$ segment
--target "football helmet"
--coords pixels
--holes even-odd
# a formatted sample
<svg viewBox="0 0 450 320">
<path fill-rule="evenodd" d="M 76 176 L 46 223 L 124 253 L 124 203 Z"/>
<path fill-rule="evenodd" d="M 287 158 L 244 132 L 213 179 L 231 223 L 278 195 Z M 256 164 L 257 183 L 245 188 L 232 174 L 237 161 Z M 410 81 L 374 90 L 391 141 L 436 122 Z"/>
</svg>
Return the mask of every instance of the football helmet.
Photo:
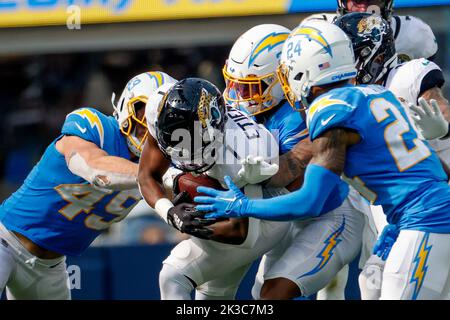
<svg viewBox="0 0 450 320">
<path fill-rule="evenodd" d="M 172 160 L 173 165 L 182 171 L 201 173 L 206 171 L 213 166 L 218 155 L 218 148 L 223 147 L 223 136 L 226 119 L 226 109 L 225 102 L 221 93 L 216 86 L 206 80 L 198 78 L 186 78 L 173 85 L 167 92 L 159 104 L 156 126 L 156 135 L 158 144 L 163 153 Z"/>
<path fill-rule="evenodd" d="M 338 18 L 335 22 L 351 39 L 356 59 L 356 67 L 358 70 L 358 74 L 356 78 L 357 84 L 372 84 L 382 79 L 388 72 L 391 69 L 397 65 L 397 56 L 395 48 L 395 41 L 393 31 L 389 23 L 380 16 L 366 13 L 350 13 Z"/>
<path fill-rule="evenodd" d="M 279 104 L 284 99 L 282 90 L 279 84 L 275 73 L 281 53 L 282 45 L 289 35 L 290 30 L 282 26 L 273 24 L 262 24 L 252 28 L 240 36 L 233 46 L 223 69 L 223 74 L 226 84 L 226 88 L 224 92 L 225 99 L 235 105 L 242 107 L 251 115 L 255 115 L 268 110 Z"/>
<path fill-rule="evenodd" d="M 121 132 L 125 135 L 129 149 L 133 154 L 139 157 L 143 146 L 148 135 L 148 129 L 143 137 L 137 137 L 136 132 L 137 124 L 147 128 L 145 112 L 138 118 L 138 111 L 146 106 L 148 100 L 148 96 L 159 87 L 166 82 L 175 80 L 168 75 L 162 72 L 146 72 L 133 77 L 126 85 L 116 105 L 114 102 L 115 98 L 115 93 L 112 97 L 112 102 L 114 109 L 114 116 L 118 122 Z"/>
<path fill-rule="evenodd" d="M 344 15 L 348 13 L 355 12 L 364 12 L 372 14 L 376 14 L 380 15 L 385 19 L 389 21 L 391 19 L 393 12 L 393 6 L 394 0 L 337 0 L 338 7 L 337 11 L 339 15 Z"/>
<path fill-rule="evenodd" d="M 277 70 L 277 75 L 283 90 L 287 99 L 293 108 L 298 110 L 306 108 L 310 105 L 308 100 L 312 86 L 319 86 L 354 78 L 357 74 L 355 66 L 354 55 L 352 48 L 350 39 L 340 28 L 333 24 L 319 20 L 312 20 L 303 23 L 291 32 L 290 36 L 284 43 L 279 66 Z M 296 108 L 295 101 L 301 101 L 303 108 Z"/>
</svg>

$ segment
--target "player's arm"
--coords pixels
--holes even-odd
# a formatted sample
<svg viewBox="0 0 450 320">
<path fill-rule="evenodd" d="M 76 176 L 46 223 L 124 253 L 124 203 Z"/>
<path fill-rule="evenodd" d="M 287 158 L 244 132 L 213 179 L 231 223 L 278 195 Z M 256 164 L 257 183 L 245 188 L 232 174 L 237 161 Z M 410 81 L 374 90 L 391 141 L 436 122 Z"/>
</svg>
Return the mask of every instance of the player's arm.
<svg viewBox="0 0 450 320">
<path fill-rule="evenodd" d="M 64 135 L 56 144 L 56 149 L 65 157 L 68 168 L 72 173 L 81 177 L 90 183 L 99 187 L 115 190 L 123 190 L 132 189 L 137 187 L 137 179 L 138 165 L 126 159 L 110 155 L 93 143 L 76 136 Z"/>
<path fill-rule="evenodd" d="M 199 186 L 198 191 L 209 195 L 209 197 L 197 197 L 193 200 L 203 205 L 196 206 L 198 210 L 212 213 L 210 217 L 227 216 L 237 217 L 248 216 L 268 220 L 284 221 L 317 216 L 324 212 L 332 210 L 341 205 L 348 193 L 348 186 L 339 178 L 344 169 L 347 146 L 359 142 L 359 136 L 353 132 L 338 128 L 334 128 L 325 132 L 314 140 L 312 144 L 314 155 L 306 169 L 304 183 L 301 189 L 286 195 L 269 199 L 248 200 L 242 193 L 231 181 L 228 176 L 226 182 L 230 189 L 229 191 L 220 191 Z"/>
<path fill-rule="evenodd" d="M 160 150 L 154 138 L 149 136 L 144 145 L 140 158 L 138 174 L 138 182 L 140 191 L 143 197 L 148 204 L 155 209 L 158 214 L 167 222 L 167 216 L 169 209 L 173 207 L 173 203 L 169 200 L 162 183 L 162 179 L 164 174 L 170 166 L 170 162 L 163 154 Z"/>
<path fill-rule="evenodd" d="M 288 152 L 280 156 L 279 163 L 279 169 L 277 173 L 269 179 L 265 185 L 267 187 L 285 187 L 294 182 L 300 180 L 300 186 L 303 182 L 303 179 L 306 168 L 308 164 L 312 157 L 312 144 L 309 138 L 307 138 L 300 141 Z"/>
</svg>

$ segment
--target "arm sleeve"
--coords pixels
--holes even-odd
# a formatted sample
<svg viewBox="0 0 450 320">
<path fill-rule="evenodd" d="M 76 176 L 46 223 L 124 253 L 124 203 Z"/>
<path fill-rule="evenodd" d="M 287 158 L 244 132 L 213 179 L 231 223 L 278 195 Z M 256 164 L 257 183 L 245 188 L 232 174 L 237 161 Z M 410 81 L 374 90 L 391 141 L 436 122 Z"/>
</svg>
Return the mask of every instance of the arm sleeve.
<svg viewBox="0 0 450 320">
<path fill-rule="evenodd" d="M 289 194 L 269 199 L 259 200 L 250 200 L 249 206 L 244 215 L 266 220 L 285 221 L 319 216 L 322 213 L 330 211 L 340 206 L 346 197 L 349 191 L 348 187 L 340 178 L 340 177 L 331 171 L 321 166 L 312 164 L 307 167 L 305 175 L 305 180 L 302 188 Z"/>
</svg>

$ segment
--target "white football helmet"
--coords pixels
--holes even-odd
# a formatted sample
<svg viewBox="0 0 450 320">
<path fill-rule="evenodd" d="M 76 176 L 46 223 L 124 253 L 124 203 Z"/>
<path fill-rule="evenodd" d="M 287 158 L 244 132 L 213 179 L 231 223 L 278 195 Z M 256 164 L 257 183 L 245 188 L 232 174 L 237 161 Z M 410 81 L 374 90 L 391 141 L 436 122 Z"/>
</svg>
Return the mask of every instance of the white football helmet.
<svg viewBox="0 0 450 320">
<path fill-rule="evenodd" d="M 354 78 L 357 73 L 355 66 L 354 54 L 351 41 L 345 33 L 338 26 L 324 21 L 316 20 L 312 20 L 303 23 L 291 32 L 290 37 L 284 42 L 280 63 L 277 72 L 278 77 L 286 97 L 290 104 L 295 108 L 295 101 L 301 101 L 303 108 L 308 108 L 308 104 L 307 97 L 309 96 L 311 87 L 316 86 L 324 85 L 348 79 Z"/>
<path fill-rule="evenodd" d="M 145 114 L 140 118 L 138 118 L 137 113 L 140 108 L 145 108 L 148 100 L 148 96 L 153 92 L 157 90 L 160 86 L 169 81 L 177 81 L 168 75 L 162 72 L 146 72 L 133 77 L 127 84 L 122 93 L 118 101 L 117 105 L 114 104 L 115 94 L 113 94 L 112 99 L 114 110 L 114 116 L 117 120 L 121 131 L 127 139 L 127 143 L 130 150 L 136 156 L 140 157 L 143 145 L 148 136 L 148 132 L 141 138 L 136 137 L 136 123 L 146 128 L 147 128 Z"/>
<path fill-rule="evenodd" d="M 226 84 L 226 88 L 224 92 L 224 97 L 227 101 L 236 103 L 240 107 L 245 108 L 249 114 L 254 115 L 271 109 L 284 99 L 282 89 L 278 82 L 276 75 L 276 70 L 281 53 L 283 43 L 289 35 L 290 30 L 282 26 L 273 24 L 262 24 L 252 28 L 240 36 L 231 49 L 228 59 L 223 69 L 223 74 Z"/>
</svg>

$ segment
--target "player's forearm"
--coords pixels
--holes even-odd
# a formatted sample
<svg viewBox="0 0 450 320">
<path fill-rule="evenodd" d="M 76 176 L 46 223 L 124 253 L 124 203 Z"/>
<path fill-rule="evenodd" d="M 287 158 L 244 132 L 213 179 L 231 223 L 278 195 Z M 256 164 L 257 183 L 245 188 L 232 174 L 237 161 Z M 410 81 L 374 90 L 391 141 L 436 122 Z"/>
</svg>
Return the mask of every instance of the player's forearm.
<svg viewBox="0 0 450 320">
<path fill-rule="evenodd" d="M 277 173 L 269 179 L 265 186 L 273 188 L 281 187 L 285 187 L 293 182 L 298 179 L 303 180 L 306 168 L 308 164 L 312 157 L 312 151 L 310 139 L 308 138 L 301 141 L 290 151 L 280 157 L 279 165 L 279 169 Z"/>
<path fill-rule="evenodd" d="M 312 164 L 307 167 L 305 175 L 305 181 L 302 188 L 289 194 L 269 199 L 259 200 L 250 200 L 248 207 L 243 209 L 244 213 L 243 216 L 247 216 L 267 220 L 286 221 L 305 218 L 314 217 L 326 212 L 333 210 L 341 205 L 348 193 L 348 186 L 341 180 L 339 175 L 321 166 Z"/>
<path fill-rule="evenodd" d="M 161 177 L 140 171 L 139 170 L 138 179 L 138 183 L 141 194 L 145 200 L 150 206 L 154 208 L 157 201 L 163 198 L 167 198 L 168 197 L 162 184 Z"/>
<path fill-rule="evenodd" d="M 73 173 L 81 177 L 92 184 L 102 188 L 114 190 L 127 190 L 137 188 L 137 173 L 138 165 L 126 159 L 114 156 L 110 156 L 105 153 L 95 152 L 81 152 L 73 151 L 66 159 L 69 170 Z"/>
</svg>

